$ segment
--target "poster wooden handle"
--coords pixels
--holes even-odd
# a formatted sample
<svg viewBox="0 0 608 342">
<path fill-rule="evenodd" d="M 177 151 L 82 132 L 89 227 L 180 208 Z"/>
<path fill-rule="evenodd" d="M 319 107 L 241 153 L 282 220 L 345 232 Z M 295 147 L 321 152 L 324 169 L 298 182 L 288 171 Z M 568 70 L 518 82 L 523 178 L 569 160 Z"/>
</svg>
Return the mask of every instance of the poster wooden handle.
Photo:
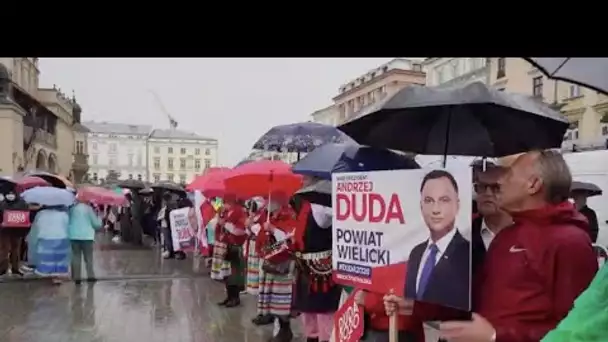
<svg viewBox="0 0 608 342">
<path fill-rule="evenodd" d="M 398 324 L 397 326 L 398 313 L 395 313 L 389 317 L 389 342 L 398 342 L 399 337 L 398 336 Z"/>
<path fill-rule="evenodd" d="M 398 326 L 397 321 L 399 313 L 399 309 L 397 307 L 397 311 L 393 313 L 393 314 L 389 316 L 389 342 L 398 342 Z M 394 291 L 392 288 L 389 292 L 390 295 L 394 295 Z"/>
</svg>

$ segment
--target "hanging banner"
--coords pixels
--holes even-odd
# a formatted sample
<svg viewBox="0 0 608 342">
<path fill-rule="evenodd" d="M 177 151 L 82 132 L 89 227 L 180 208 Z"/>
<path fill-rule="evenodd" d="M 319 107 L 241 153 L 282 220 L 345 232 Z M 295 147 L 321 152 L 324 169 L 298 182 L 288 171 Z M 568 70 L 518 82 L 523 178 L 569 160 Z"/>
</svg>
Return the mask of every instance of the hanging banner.
<svg viewBox="0 0 608 342">
<path fill-rule="evenodd" d="M 194 209 L 190 208 L 183 208 L 172 210 L 169 215 L 172 236 L 172 240 L 174 251 L 184 251 L 184 252 L 193 250 L 195 246 L 195 235 L 196 219 Z"/>
<path fill-rule="evenodd" d="M 336 283 L 383 294 L 393 291 L 396 295 L 464 310 L 470 310 L 471 256 L 471 233 L 472 179 L 470 168 L 400 170 L 333 174 L 332 191 L 333 210 L 333 276 Z"/>
</svg>

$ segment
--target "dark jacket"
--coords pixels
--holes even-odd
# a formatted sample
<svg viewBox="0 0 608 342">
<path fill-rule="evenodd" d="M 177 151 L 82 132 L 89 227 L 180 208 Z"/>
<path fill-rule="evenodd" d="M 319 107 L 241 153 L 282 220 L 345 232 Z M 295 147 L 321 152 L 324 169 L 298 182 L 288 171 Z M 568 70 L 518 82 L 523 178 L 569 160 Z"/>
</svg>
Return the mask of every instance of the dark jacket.
<svg viewBox="0 0 608 342">
<path fill-rule="evenodd" d="M 470 306 L 470 243 L 457 231 L 440 259 L 434 268 L 425 291 L 421 300 L 427 302 L 460 309 L 468 310 Z M 414 248 L 411 252 L 408 260 L 405 292 L 407 298 L 417 298 L 416 288 L 418 271 L 422 267 L 421 262 L 423 254 L 427 247 L 427 240 Z"/>
<path fill-rule="evenodd" d="M 30 224 L 34 221 L 35 211 L 29 209 L 29 205 L 17 195 L 14 201 L 10 201 L 6 200 L 0 202 L 0 226 L 2 230 L 18 230 L 24 232 L 26 235 L 29 229 L 21 227 L 11 227 L 9 226 L 3 227 L 4 212 L 9 210 L 16 211 L 20 211 L 27 212 Z"/>
<path fill-rule="evenodd" d="M 596 212 L 592 209 L 585 205 L 583 208 L 579 209 L 579 212 L 584 215 L 587 219 L 589 224 L 589 228 L 588 231 L 591 241 L 592 242 L 596 244 L 599 231 L 598 219 L 597 218 Z"/>
</svg>

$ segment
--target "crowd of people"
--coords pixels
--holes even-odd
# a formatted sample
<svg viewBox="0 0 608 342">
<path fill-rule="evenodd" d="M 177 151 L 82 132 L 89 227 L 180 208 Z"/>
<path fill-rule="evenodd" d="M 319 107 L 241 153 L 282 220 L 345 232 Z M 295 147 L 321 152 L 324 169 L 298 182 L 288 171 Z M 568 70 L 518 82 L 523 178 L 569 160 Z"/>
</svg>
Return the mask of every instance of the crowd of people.
<svg viewBox="0 0 608 342">
<path fill-rule="evenodd" d="M 38 276 L 51 278 L 56 285 L 70 279 L 79 285 L 83 281 L 96 282 L 93 257 L 94 253 L 95 233 L 103 228 L 112 233 L 114 242 L 123 241 L 129 243 L 142 244 L 143 236 L 148 235 L 159 244 L 162 240 L 163 258 L 185 258 L 185 253 L 173 249 L 169 219 L 169 212 L 174 209 L 193 206 L 192 202 L 183 194 L 167 192 L 160 193 L 149 190 L 135 191 L 126 191 L 126 206 L 96 205 L 75 197 L 75 202 L 70 205 L 42 206 L 34 203 L 28 203 L 21 198 L 19 189 L 15 187 L 5 193 L 0 204 L 0 276 L 9 273 L 13 276 L 22 276 L 33 273 Z M 86 278 L 82 274 L 83 264 L 86 271 Z M 67 189 L 75 193 L 74 189 Z"/>
<path fill-rule="evenodd" d="M 51 278 L 55 284 L 59 284 L 70 278 L 70 269 L 72 278 L 78 283 L 82 282 L 81 271 L 83 259 L 87 273 L 85 280 L 93 282 L 96 280 L 93 265 L 93 245 L 96 231 L 101 227 L 101 221 L 88 203 L 79 201 L 69 206 L 42 206 L 25 202 L 20 196 L 18 189 L 11 189 L 4 195 L 4 199 L 0 205 L 0 275 L 5 275 L 9 270 L 13 276 L 22 276 L 27 273 L 34 273 L 39 276 Z"/>
<path fill-rule="evenodd" d="M 279 329 L 270 341 L 279 342 L 293 340 L 290 320 L 297 316 L 301 317 L 307 341 L 329 341 L 333 325 L 333 314 L 338 308 L 342 289 L 331 281 L 331 227 L 332 217 L 331 208 L 275 193 L 266 201 L 260 197 L 243 202 L 232 196 L 224 196 L 222 207 L 217 210 L 213 208 L 212 201 L 205 202 L 201 211 L 207 226 L 207 240 L 213 247 L 210 254 L 211 278 L 225 283 L 227 297 L 219 305 L 228 308 L 240 306 L 240 295 L 244 293 L 257 296 L 257 312 L 251 323 L 260 326 L 276 323 Z"/>
<path fill-rule="evenodd" d="M 432 324 L 440 340 L 456 342 L 539 342 L 569 314 L 577 297 L 586 290 L 598 271 L 598 263 L 591 241 L 598 233 L 590 230 L 583 198 L 573 198 L 570 189 L 572 178 L 567 165 L 559 152 L 537 151 L 501 159 L 498 163 L 484 163 L 483 167 L 474 167 L 475 212 L 472 216 L 472 316 L 470 320 L 451 320 L 450 316 L 438 324 Z M 341 293 L 354 291 L 355 300 L 365 311 L 365 333 L 362 341 L 375 342 L 389 341 L 389 316 L 398 315 L 399 341 L 424 342 L 425 338 L 424 324 L 441 317 L 444 309 L 389 294 L 384 296 L 357 289 L 344 288 L 332 282 L 332 208 L 276 192 L 269 199 L 255 198 L 244 201 L 230 195 L 223 196 L 220 207 L 213 198 L 205 200 L 200 208 L 206 242 L 211 278 L 224 283 L 227 297 L 217 305 L 227 308 L 240 307 L 242 294 L 257 296 L 257 312 L 251 323 L 260 326 L 276 323 L 279 327 L 270 342 L 287 342 L 293 339 L 290 320 L 300 317 L 307 342 L 328 342 L 331 338 L 334 312 L 339 308 Z M 195 206 L 184 194 L 164 193 L 156 200 L 154 192 L 127 193 L 130 205 L 122 208 L 98 207 L 96 213 L 89 204 L 80 202 L 69 207 L 36 207 L 24 202 L 15 190 L 5 194 L 0 210 L 0 273 L 22 275 L 25 270 L 50 277 L 58 283 L 70 276 L 77 282 L 84 280 L 94 281 L 93 250 L 95 231 L 104 226 L 126 242 L 139 243 L 142 235 L 149 235 L 163 247 L 163 258 L 186 258 L 185 252 L 173 250 L 169 214 L 173 209 Z M 26 214 L 28 229 L 8 223 L 6 212 Z M 81 277 L 82 259 L 88 276 Z M 26 245 L 27 252 L 20 251 Z"/>
<path fill-rule="evenodd" d="M 475 212 L 472 216 L 472 270 L 473 274 L 472 305 L 473 313 L 470 320 L 455 320 L 450 310 L 389 294 L 384 296 L 357 289 L 344 288 L 331 282 L 332 212 L 330 208 L 293 198 L 271 197 L 270 201 L 255 199 L 242 203 L 235 198 L 224 197 L 224 207 L 215 212 L 208 203 L 205 210 L 209 242 L 214 244 L 211 278 L 225 282 L 227 298 L 218 304 L 230 308 L 240 305 L 239 294 L 246 293 L 257 296 L 257 315 L 251 319 L 254 325 L 266 325 L 277 321 L 281 327 L 270 342 L 292 341 L 290 319 L 300 315 L 307 342 L 330 340 L 333 326 L 333 315 L 339 307 L 341 291 L 355 292 L 355 300 L 365 311 L 365 333 L 362 341 L 377 342 L 389 341 L 389 316 L 398 315 L 399 341 L 423 342 L 431 333 L 441 341 L 470 342 L 513 341 L 540 341 L 568 315 L 576 298 L 588 287 L 598 270 L 598 261 L 591 241 L 597 235 L 586 216 L 583 196 L 570 193 L 572 176 L 561 154 L 550 151 L 539 151 L 501 159 L 497 164 L 489 162 L 474 167 Z M 440 324 L 430 324 L 434 329 L 428 329 L 428 322 L 444 316 Z M 283 253 L 285 243 L 289 245 L 290 258 Z"/>
</svg>

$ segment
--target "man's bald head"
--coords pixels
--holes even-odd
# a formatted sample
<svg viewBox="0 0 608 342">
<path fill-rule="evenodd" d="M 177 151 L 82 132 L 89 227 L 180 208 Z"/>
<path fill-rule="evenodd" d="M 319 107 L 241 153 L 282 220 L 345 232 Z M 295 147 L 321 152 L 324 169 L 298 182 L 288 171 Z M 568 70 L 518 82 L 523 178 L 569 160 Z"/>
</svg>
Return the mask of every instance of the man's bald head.
<svg viewBox="0 0 608 342">
<path fill-rule="evenodd" d="M 537 206 L 543 204 L 555 204 L 560 203 L 568 199 L 572 178 L 569 168 L 560 153 L 552 150 L 545 150 L 541 151 L 534 151 L 522 154 L 513 159 L 508 171 L 500 180 L 501 190 L 499 198 L 502 207 L 508 211 L 517 211 L 531 209 L 530 206 Z"/>
</svg>

